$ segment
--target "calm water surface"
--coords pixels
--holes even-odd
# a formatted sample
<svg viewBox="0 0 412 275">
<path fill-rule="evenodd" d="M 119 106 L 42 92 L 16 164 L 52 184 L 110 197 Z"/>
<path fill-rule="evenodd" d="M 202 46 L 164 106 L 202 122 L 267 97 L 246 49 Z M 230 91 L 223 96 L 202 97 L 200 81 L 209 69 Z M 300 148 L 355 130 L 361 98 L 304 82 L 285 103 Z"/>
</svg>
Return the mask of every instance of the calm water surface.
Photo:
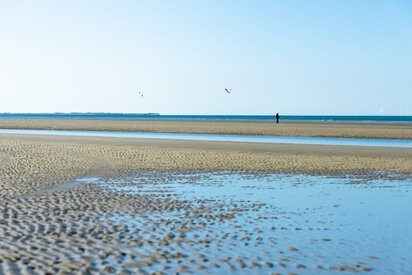
<svg viewBox="0 0 412 275">
<path fill-rule="evenodd" d="M 180 225 L 190 226 L 194 229 L 184 235 L 184 241 L 178 245 L 170 244 L 169 248 L 190 256 L 182 262 L 198 261 L 197 255 L 202 255 L 208 259 L 208 263 L 219 263 L 219 267 L 207 269 L 207 273 L 220 274 L 229 272 L 235 274 L 266 274 L 270 271 L 285 273 L 320 274 L 340 273 L 340 269 L 352 272 L 374 274 L 411 274 L 412 270 L 412 211 L 412 180 L 409 175 L 386 177 L 376 174 L 371 177 L 364 176 L 340 177 L 282 174 L 262 174 L 239 172 L 176 173 L 153 171 L 139 171 L 133 176 L 95 180 L 104 190 L 130 196 L 141 196 L 148 195 L 165 199 L 186 201 L 191 205 L 186 211 L 163 211 L 142 217 L 119 214 L 109 217 L 106 221 L 134 226 L 152 231 L 151 226 L 156 225 L 157 230 L 153 231 L 154 240 L 161 240 L 171 232 L 176 233 Z M 198 207 L 207 208 L 204 221 L 193 219 L 191 215 Z M 231 218 L 218 220 L 206 218 L 226 213 L 234 213 Z M 159 270 L 167 263 L 159 263 L 146 271 Z M 176 260 L 168 263 L 172 270 L 180 263 Z M 140 248 L 155 251 L 157 241 L 153 241 L 154 248 Z M 207 245 L 200 240 L 211 240 Z M 227 264 L 222 265 L 222 259 L 227 259 Z"/>
<path fill-rule="evenodd" d="M 166 139 L 179 140 L 215 141 L 240 142 L 264 143 L 293 144 L 329 145 L 363 146 L 384 147 L 412 148 L 412 140 L 382 139 L 345 138 L 310 137 L 267 136 L 237 135 L 198 134 L 172 133 L 154 133 L 132 132 L 91 131 L 45 130 L 26 130 L 4 129 L 0 129 L 0 134 L 22 134 L 72 136 L 105 137 L 128 138 Z"/>
</svg>

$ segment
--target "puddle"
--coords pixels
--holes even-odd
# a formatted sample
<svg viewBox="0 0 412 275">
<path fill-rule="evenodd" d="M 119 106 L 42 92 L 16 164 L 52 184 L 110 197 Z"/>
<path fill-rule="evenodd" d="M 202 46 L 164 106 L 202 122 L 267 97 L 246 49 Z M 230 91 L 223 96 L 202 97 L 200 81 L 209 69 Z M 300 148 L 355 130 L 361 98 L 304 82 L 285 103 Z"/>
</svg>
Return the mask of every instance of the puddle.
<svg viewBox="0 0 412 275">
<path fill-rule="evenodd" d="M 136 270 L 143 272 L 157 271 L 166 272 L 201 272 L 216 274 L 228 273 L 239 274 L 258 274 L 272 272 L 292 272 L 308 274 L 328 274 L 341 271 L 368 272 L 379 274 L 399 273 L 403 274 L 412 272 L 412 240 L 408 232 L 412 232 L 412 180 L 409 176 L 387 178 L 337 177 L 282 174 L 261 174 L 212 172 L 208 173 L 176 173 L 152 171 L 139 171 L 133 176 L 100 180 L 99 185 L 107 192 L 113 192 L 123 196 L 149 196 L 159 208 L 146 213 L 118 214 L 100 221 L 134 228 L 135 233 L 125 238 L 125 243 L 138 240 L 139 246 L 127 245 L 123 249 L 138 255 L 139 262 L 125 258 L 116 268 Z"/>
<path fill-rule="evenodd" d="M 100 179 L 96 177 L 90 177 L 88 178 L 83 178 L 77 179 L 73 182 L 76 183 L 80 184 L 83 183 L 95 183 L 99 181 Z"/>
<path fill-rule="evenodd" d="M 56 130 L 30 130 L 8 129 L 0 129 L 0 134 L 19 134 L 42 135 L 73 136 L 102 137 L 156 139 L 187 140 L 241 142 L 264 143 L 291 144 L 329 145 L 358 146 L 387 147 L 408 148 L 412 148 L 412 140 L 388 139 L 356 138 L 340 138 L 318 137 L 305 137 L 283 136 L 267 136 L 245 135 L 202 134 L 170 133 L 125 132 L 97 131 Z"/>
</svg>

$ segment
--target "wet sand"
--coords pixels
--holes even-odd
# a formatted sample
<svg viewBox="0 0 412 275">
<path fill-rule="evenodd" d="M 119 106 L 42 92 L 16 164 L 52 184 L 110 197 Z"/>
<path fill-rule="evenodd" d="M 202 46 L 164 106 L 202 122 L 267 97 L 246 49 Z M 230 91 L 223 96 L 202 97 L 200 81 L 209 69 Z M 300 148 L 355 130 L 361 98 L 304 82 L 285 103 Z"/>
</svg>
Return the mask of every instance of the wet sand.
<svg viewBox="0 0 412 275">
<path fill-rule="evenodd" d="M 152 234 L 161 224 L 146 225 L 142 228 L 122 224 L 101 222 L 101 218 L 116 214 L 129 215 L 136 218 L 182 209 L 193 210 L 194 205 L 189 202 L 146 194 L 135 196 L 106 192 L 97 184 L 88 183 L 78 184 L 75 179 L 93 176 L 107 178 L 127 175 L 137 170 L 150 169 L 157 171 L 228 170 L 264 171 L 321 174 L 366 174 L 376 171 L 412 173 L 412 150 L 392 148 L 367 148 L 336 146 L 288 145 L 211 142 L 74 137 L 0 135 L 0 273 L 45 273 L 102 272 L 111 273 L 120 271 L 113 269 L 112 261 L 120 263 L 126 258 L 134 272 L 155 264 L 186 257 L 167 247 L 177 235 L 191 229 L 191 224 L 173 224 L 166 239 L 158 240 L 156 245 L 143 237 Z M 216 216 L 204 217 L 205 213 L 213 213 L 207 208 L 200 208 L 197 216 L 192 217 L 194 227 L 200 225 L 206 227 L 217 220 Z M 191 268 L 201 271 L 212 267 L 209 259 L 199 254 L 198 259 Z M 219 219 L 231 218 L 238 214 L 229 203 Z M 149 248 L 143 255 L 137 251 L 123 252 L 124 247 Z M 268 270 L 277 270 L 272 263 L 266 263 Z M 184 273 L 188 267 L 181 263 L 179 270 Z M 198 241 L 195 237 L 187 241 Z M 160 271 L 167 273 L 168 269 Z"/>
<path fill-rule="evenodd" d="M 254 273 L 265 274 L 275 271 L 285 274 L 295 273 L 302 274 L 336 273 L 342 270 L 357 272 L 373 271 L 377 274 L 407 274 L 412 268 L 411 260 L 412 242 L 406 233 L 412 229 L 412 224 L 407 217 L 409 212 L 398 208 L 400 204 L 407 210 L 412 204 L 410 179 L 369 179 L 362 176 L 348 178 L 324 176 L 312 176 L 299 174 L 234 172 L 163 172 L 146 170 L 96 181 L 105 191 L 134 196 L 148 194 L 170 201 L 181 201 L 170 210 L 138 218 L 125 214 L 116 214 L 106 219 L 111 222 L 144 229 L 160 223 L 155 232 L 141 236 L 146 240 L 168 251 L 181 254 L 183 258 L 169 259 L 167 265 L 172 273 L 184 265 L 188 271 L 196 272 L 201 265 L 208 273 L 219 274 L 235 273 L 248 274 Z M 160 270 L 166 266 L 164 261 L 143 268 L 147 271 Z M 380 224 L 379 230 L 375 230 L 375 224 Z M 114 263 L 119 270 L 122 264 Z M 163 246 L 166 238 L 168 246 Z M 378 211 L 379 215 L 370 215 Z"/>
<path fill-rule="evenodd" d="M 80 130 L 90 130 L 138 132 L 191 133 L 224 134 L 247 135 L 292 136 L 326 137 L 367 138 L 412 139 L 412 125 L 408 125 L 396 123 L 369 124 L 351 123 L 282 123 L 278 124 L 272 123 L 219 122 L 208 122 L 142 121 L 106 120 L 32 120 L 10 119 L 0 119 L 0 129 L 39 129 Z"/>
<path fill-rule="evenodd" d="M 39 174 L 43 174 L 42 169 L 51 169 L 55 174 L 60 172 L 54 166 L 64 165 L 65 171 L 60 174 L 73 174 L 77 177 L 92 173 L 95 169 L 108 170 L 125 168 L 132 169 L 193 170 L 199 169 L 222 170 L 248 170 L 321 174 L 350 173 L 362 173 L 370 171 L 383 171 L 405 173 L 412 173 L 412 149 L 406 148 L 362 147 L 315 145 L 267 144 L 247 143 L 239 143 L 208 141 L 190 141 L 168 140 L 91 137 L 79 137 L 20 135 L 0 135 L 1 154 L 2 165 L 13 166 L 13 160 L 17 161 L 19 166 L 13 168 L 15 173 L 22 173 L 24 169 L 28 169 L 34 173 L 38 169 Z"/>
</svg>

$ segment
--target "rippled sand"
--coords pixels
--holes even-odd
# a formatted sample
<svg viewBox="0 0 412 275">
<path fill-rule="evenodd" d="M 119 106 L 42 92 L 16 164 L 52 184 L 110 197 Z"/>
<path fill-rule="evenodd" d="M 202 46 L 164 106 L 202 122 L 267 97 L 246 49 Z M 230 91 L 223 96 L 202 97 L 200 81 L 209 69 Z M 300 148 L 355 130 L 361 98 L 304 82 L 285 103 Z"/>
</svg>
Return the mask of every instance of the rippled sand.
<svg viewBox="0 0 412 275">
<path fill-rule="evenodd" d="M 113 138 L 46 136 L 16 135 L 0 135 L 2 170 L 1 176 L 12 177 L 39 177 L 39 184 L 43 185 L 50 179 L 54 182 L 60 178 L 67 179 L 93 173 L 94 170 L 108 170 L 121 168 L 140 169 L 167 169 L 190 170 L 196 169 L 239 170 L 262 170 L 284 172 L 335 173 L 349 172 L 354 173 L 362 173 L 366 171 L 388 171 L 405 173 L 412 172 L 412 149 L 406 148 L 383 148 L 336 146 L 269 144 L 164 140 Z"/>
<path fill-rule="evenodd" d="M 363 124 L 359 123 L 355 124 L 343 123 L 282 123 L 278 124 L 272 123 L 256 123 L 234 122 L 181 122 L 171 121 L 167 122 L 161 121 L 134 121 L 112 120 L 31 120 L 9 119 L 0 119 L 0 129 L 50 129 L 73 130 L 95 130 L 114 131 L 157 132 L 227 134 L 255 135 L 296 136 L 329 137 L 378 138 L 407 139 L 412 139 L 412 125 L 391 123 L 381 124 Z"/>
<path fill-rule="evenodd" d="M 149 234 L 156 229 L 156 224 L 141 229 L 117 224 L 102 224 L 99 219 L 110 214 L 151 215 L 159 212 L 185 208 L 185 202 L 147 195 L 137 196 L 124 195 L 120 196 L 102 190 L 97 184 L 77 184 L 74 179 L 97 176 L 102 177 L 116 176 L 119 172 L 140 169 L 183 170 L 209 169 L 218 170 L 256 170 L 313 173 L 355 173 L 361 174 L 374 170 L 412 173 L 412 149 L 358 148 L 331 146 L 311 146 L 252 144 L 238 143 L 137 140 L 123 139 L 0 135 L 0 273 L 45 272 L 49 273 L 82 271 L 114 273 L 110 262 L 126 257 L 132 258 L 135 269 L 152 264 L 161 259 L 183 257 L 182 255 L 158 251 L 153 246 L 152 257 L 143 257 L 138 253 L 124 255 L 120 247 L 127 246 L 138 247 L 152 245 L 142 239 L 129 239 L 130 235 Z M 195 266 L 199 271 L 206 263 Z M 181 271 L 185 271 L 185 266 L 181 266 Z"/>
</svg>

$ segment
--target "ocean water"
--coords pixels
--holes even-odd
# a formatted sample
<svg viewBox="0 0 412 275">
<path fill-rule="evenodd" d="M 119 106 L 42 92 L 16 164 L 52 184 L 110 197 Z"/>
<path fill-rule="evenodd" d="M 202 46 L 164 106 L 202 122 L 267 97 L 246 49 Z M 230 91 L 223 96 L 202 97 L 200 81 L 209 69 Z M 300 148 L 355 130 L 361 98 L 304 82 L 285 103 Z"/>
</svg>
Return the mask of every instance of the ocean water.
<svg viewBox="0 0 412 275">
<path fill-rule="evenodd" d="M 163 115 L 156 113 L 147 113 L 143 114 L 129 113 L 0 113 L 0 118 L 25 119 L 80 119 L 103 120 L 143 120 L 172 121 L 245 121 L 250 121 L 269 122 L 273 123 L 274 119 L 274 115 Z M 385 122 L 412 123 L 412 116 L 368 116 L 326 115 L 281 115 L 281 121 L 286 121 L 290 122 L 297 121 L 320 121 L 351 122 Z"/>
</svg>

